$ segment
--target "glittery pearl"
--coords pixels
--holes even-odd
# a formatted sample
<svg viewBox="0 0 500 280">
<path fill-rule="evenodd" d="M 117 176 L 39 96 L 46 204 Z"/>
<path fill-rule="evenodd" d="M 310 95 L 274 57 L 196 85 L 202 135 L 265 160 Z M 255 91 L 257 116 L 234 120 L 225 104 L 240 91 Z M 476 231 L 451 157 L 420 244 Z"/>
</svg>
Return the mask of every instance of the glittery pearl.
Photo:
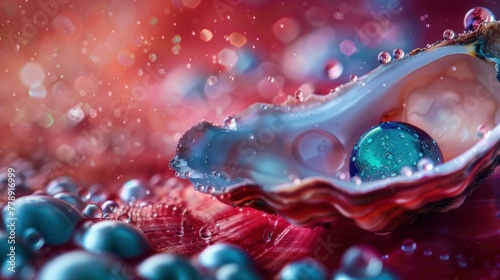
<svg viewBox="0 0 500 280">
<path fill-rule="evenodd" d="M 372 181 L 399 176 L 403 168 L 415 171 L 422 170 L 418 164 L 423 158 L 427 161 L 432 162 L 434 166 L 442 163 L 443 156 L 436 142 L 424 131 L 410 124 L 399 122 L 385 122 L 371 128 L 361 136 L 352 151 L 350 161 L 350 173 L 351 177 L 358 177 L 363 181 Z"/>
</svg>

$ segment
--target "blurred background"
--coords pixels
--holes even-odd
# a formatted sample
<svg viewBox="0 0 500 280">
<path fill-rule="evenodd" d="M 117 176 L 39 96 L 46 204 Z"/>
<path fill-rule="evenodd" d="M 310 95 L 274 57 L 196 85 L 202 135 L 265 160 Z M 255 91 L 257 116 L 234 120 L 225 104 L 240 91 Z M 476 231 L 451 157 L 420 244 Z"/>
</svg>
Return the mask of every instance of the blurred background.
<svg viewBox="0 0 500 280">
<path fill-rule="evenodd" d="M 221 124 L 225 117 L 238 112 L 254 102 L 280 103 L 299 90 L 305 94 L 326 94 L 337 86 L 348 81 L 351 74 L 362 76 L 379 65 L 377 53 L 400 48 L 407 52 L 442 39 L 444 30 L 451 29 L 458 34 L 464 30 L 464 17 L 467 11 L 476 6 L 483 6 L 500 16 L 500 5 L 490 0 L 467 1 L 403 0 L 306 0 L 276 1 L 254 0 L 174 0 L 96 1 L 52 0 L 28 1 L 2 0 L 0 15 L 0 164 L 4 168 L 20 157 L 29 160 L 40 170 L 40 182 L 63 173 L 68 173 L 88 183 L 96 181 L 108 182 L 110 187 L 131 178 L 168 172 L 168 163 L 175 151 L 177 141 L 184 131 L 202 119 Z"/>
</svg>

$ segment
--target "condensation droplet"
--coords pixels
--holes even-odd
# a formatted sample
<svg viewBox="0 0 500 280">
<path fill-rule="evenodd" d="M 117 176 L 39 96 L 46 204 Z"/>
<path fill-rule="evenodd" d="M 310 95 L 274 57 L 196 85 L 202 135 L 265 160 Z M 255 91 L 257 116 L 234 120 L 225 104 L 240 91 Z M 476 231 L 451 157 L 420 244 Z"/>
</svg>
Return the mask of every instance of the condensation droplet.
<svg viewBox="0 0 500 280">
<path fill-rule="evenodd" d="M 449 29 L 448 29 L 443 32 L 443 38 L 446 40 L 451 40 L 455 38 L 455 32 L 453 30 Z"/>
<path fill-rule="evenodd" d="M 86 206 L 82 212 L 83 215 L 90 218 L 102 218 L 102 210 L 98 205 L 94 204 L 91 203 Z"/>
<path fill-rule="evenodd" d="M 404 51 L 400 48 L 398 48 L 393 51 L 393 55 L 395 59 L 399 59 L 403 57 L 405 55 Z"/>
<path fill-rule="evenodd" d="M 391 61 L 391 55 L 387 52 L 380 52 L 378 56 L 378 60 L 380 62 L 378 63 L 385 64 Z"/>
<path fill-rule="evenodd" d="M 201 229 L 200 227 L 199 234 L 200 238 L 206 241 L 210 240 L 211 236 L 212 238 L 212 233 L 210 229 L 206 227 L 202 227 Z"/>
<path fill-rule="evenodd" d="M 411 253 L 415 251 L 417 247 L 417 245 L 415 241 L 411 239 L 407 239 L 405 240 L 404 240 L 401 246 L 401 250 L 404 252 Z"/>
<path fill-rule="evenodd" d="M 295 97 L 297 101 L 302 102 L 304 101 L 304 95 L 301 89 L 298 89 L 295 93 Z"/>
</svg>

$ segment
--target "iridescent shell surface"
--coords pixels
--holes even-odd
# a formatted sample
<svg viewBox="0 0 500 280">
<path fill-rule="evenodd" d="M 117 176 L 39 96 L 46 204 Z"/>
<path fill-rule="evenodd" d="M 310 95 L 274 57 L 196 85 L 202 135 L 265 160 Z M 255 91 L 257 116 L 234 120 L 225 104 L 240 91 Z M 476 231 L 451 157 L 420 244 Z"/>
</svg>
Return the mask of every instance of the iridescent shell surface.
<svg viewBox="0 0 500 280">
<path fill-rule="evenodd" d="M 364 76 L 343 86 L 326 96 L 311 96 L 303 102 L 293 101 L 278 105 L 255 104 L 236 116 L 228 118 L 223 126 L 202 122 L 188 130 L 179 142 L 177 154 L 170 164 L 181 177 L 189 179 L 197 190 L 213 194 L 225 203 L 237 206 L 248 206 L 269 212 L 276 212 L 296 226 L 313 226 L 348 219 L 364 229 L 377 232 L 388 231 L 401 224 L 412 221 L 419 214 L 432 210 L 446 211 L 460 206 L 479 181 L 493 172 L 499 161 L 500 125 L 500 84 L 497 79 L 498 60 L 500 56 L 500 23 L 482 24 L 477 31 L 462 34 L 455 39 L 439 42 L 423 50 L 418 49 L 406 56 L 383 65 Z M 403 121 L 419 127 L 431 135 L 443 151 L 444 163 L 431 169 L 371 182 L 351 182 L 348 172 L 350 152 L 358 139 L 367 129 L 383 121 Z M 484 129 L 477 137 L 477 127 Z"/>
</svg>

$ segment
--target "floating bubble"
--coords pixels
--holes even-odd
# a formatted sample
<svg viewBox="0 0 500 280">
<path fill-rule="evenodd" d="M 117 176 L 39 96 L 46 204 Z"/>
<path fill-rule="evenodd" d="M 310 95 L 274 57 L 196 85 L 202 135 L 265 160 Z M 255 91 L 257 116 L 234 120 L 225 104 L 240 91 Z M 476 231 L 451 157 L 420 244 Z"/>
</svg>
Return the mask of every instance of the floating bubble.
<svg viewBox="0 0 500 280">
<path fill-rule="evenodd" d="M 464 18 L 464 26 L 466 31 L 473 31 L 477 29 L 482 23 L 489 22 L 493 22 L 495 21 L 495 17 L 493 13 L 488 9 L 484 7 L 477 7 L 470 9 L 466 14 Z"/>
<path fill-rule="evenodd" d="M 211 40 L 213 37 L 213 35 L 211 31 L 207 29 L 203 29 L 202 31 L 201 29 L 199 36 L 201 40 L 202 38 L 202 40 L 207 42 Z"/>
<path fill-rule="evenodd" d="M 271 77 L 268 77 L 268 81 L 271 83 L 274 83 L 275 79 L 273 76 L 269 76 Z"/>
<path fill-rule="evenodd" d="M 25 65 L 21 70 L 20 75 L 21 73 L 21 79 L 24 85 L 28 87 L 32 87 L 35 84 L 42 84 L 44 80 L 45 76 L 45 72 L 43 68 L 39 64 L 31 62 Z"/>
<path fill-rule="evenodd" d="M 354 74 L 351 74 L 350 77 L 350 81 L 356 81 L 358 78 L 358 76 Z"/>
<path fill-rule="evenodd" d="M 40 83 L 35 83 L 30 87 L 29 92 L 30 97 L 35 98 L 43 98 L 46 96 L 47 92 L 47 91 L 44 85 Z"/>
<path fill-rule="evenodd" d="M 378 59 L 379 63 L 384 64 L 385 64 L 391 61 L 391 55 L 387 52 L 380 52 L 378 55 Z"/>
<path fill-rule="evenodd" d="M 237 32 L 234 32 L 230 34 L 229 39 L 231 44 L 237 47 L 241 47 L 246 44 L 247 40 L 246 36 L 242 34 Z"/>
<path fill-rule="evenodd" d="M 85 114 L 80 105 L 77 105 L 75 106 L 69 110 L 68 109 L 67 117 L 69 121 L 73 124 L 80 123 L 78 122 L 82 121 L 85 116 Z"/>
</svg>

